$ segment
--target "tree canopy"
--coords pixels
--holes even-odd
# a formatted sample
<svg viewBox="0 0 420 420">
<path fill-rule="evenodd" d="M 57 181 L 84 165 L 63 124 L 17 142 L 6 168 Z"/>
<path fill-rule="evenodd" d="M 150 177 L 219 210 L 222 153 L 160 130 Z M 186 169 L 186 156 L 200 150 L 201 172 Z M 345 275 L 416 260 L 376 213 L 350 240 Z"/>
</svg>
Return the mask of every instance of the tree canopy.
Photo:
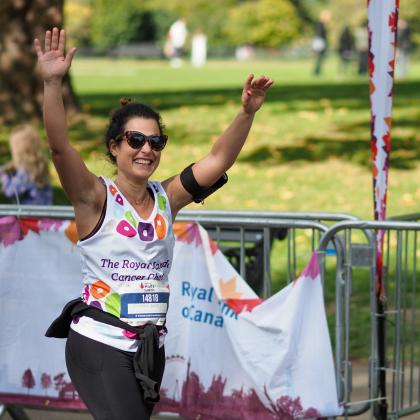
<svg viewBox="0 0 420 420">
<path fill-rule="evenodd" d="M 333 16 L 329 26 L 332 45 L 344 26 L 356 27 L 364 23 L 367 18 L 366 0 L 193 0 L 145 0 L 141 2 L 134 0 L 65 0 L 66 26 L 74 44 L 79 46 L 90 45 L 101 52 L 119 45 L 132 42 L 153 41 L 163 42 L 170 25 L 180 16 L 186 19 L 190 33 L 200 30 L 207 34 L 210 46 L 229 45 L 233 46 L 246 43 L 264 47 L 276 47 L 281 46 L 303 36 L 311 36 L 313 23 L 317 21 L 320 11 L 328 8 Z M 420 25 L 420 0 L 407 0 L 401 4 L 400 15 L 410 22 L 412 29 Z"/>
<path fill-rule="evenodd" d="M 233 44 L 242 44 L 247 43 L 259 46 L 276 47 L 288 43 L 298 36 L 301 23 L 296 10 L 289 0 L 254 0 L 240 3 L 229 11 L 229 24 L 227 28 L 227 32 Z"/>
<path fill-rule="evenodd" d="M 190 34 L 198 30 L 205 32 L 211 45 L 236 45 L 245 43 L 273 47 L 286 43 L 298 36 L 302 20 L 296 4 L 301 4 L 295 0 L 214 0 L 210 2 L 206 0 L 187 1 L 183 0 L 148 0 L 141 2 L 134 0 L 120 0 L 116 3 L 112 0 L 67 0 L 65 8 L 66 16 L 66 27 L 76 45 L 91 45 L 100 51 L 106 50 L 125 43 L 147 41 L 162 41 L 170 26 L 178 17 L 186 18 Z"/>
</svg>

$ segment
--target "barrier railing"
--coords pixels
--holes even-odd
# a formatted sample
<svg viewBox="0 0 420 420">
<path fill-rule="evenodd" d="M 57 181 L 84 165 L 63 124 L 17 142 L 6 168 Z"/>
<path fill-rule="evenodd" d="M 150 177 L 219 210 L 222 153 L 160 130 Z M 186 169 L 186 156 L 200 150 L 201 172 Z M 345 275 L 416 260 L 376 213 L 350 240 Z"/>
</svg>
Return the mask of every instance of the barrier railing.
<svg viewBox="0 0 420 420">
<path fill-rule="evenodd" d="M 418 316 L 420 292 L 416 292 L 418 242 L 420 223 L 392 221 L 386 222 L 364 222 L 351 215 L 322 213 L 196 211 L 184 210 L 177 216 L 177 221 L 195 221 L 201 223 L 208 231 L 240 273 L 261 296 L 270 296 L 273 277 L 277 281 L 278 273 L 273 273 L 279 264 L 279 253 L 285 258 L 286 273 L 281 273 L 287 282 L 292 280 L 307 261 L 311 251 L 318 249 L 324 283 L 330 262 L 326 263 L 326 256 L 336 255 L 335 274 L 335 331 L 334 348 L 338 394 L 345 407 L 345 415 L 357 415 L 370 410 L 374 415 L 378 402 L 378 372 L 385 370 L 389 374 L 387 379 L 392 393 L 388 398 L 390 416 L 402 416 L 420 410 L 420 381 L 417 361 L 420 355 L 420 344 L 416 343 L 415 338 Z M 387 345 L 389 365 L 378 366 L 377 312 L 375 296 L 375 229 L 384 229 L 387 233 L 385 244 L 385 271 L 387 303 L 385 314 L 387 320 L 393 322 Z M 369 361 L 365 374 L 368 379 L 366 396 L 355 398 L 353 394 L 352 365 L 354 349 L 350 347 L 350 339 L 359 330 L 370 337 L 368 348 L 364 349 Z M 39 217 L 70 219 L 74 217 L 73 208 L 65 206 L 44 207 L 38 206 L 0 206 L 0 216 Z M 353 281 L 361 282 L 367 290 L 367 324 L 353 327 L 353 314 L 362 310 L 366 302 L 358 302 L 352 291 Z M 355 276 L 355 270 L 366 270 L 359 275 Z M 328 279 L 328 289 L 334 288 Z M 254 278 L 264 279 L 256 284 Z M 21 420 L 24 417 L 12 417 Z"/>
<path fill-rule="evenodd" d="M 316 249 L 321 236 L 327 230 L 327 224 L 343 220 L 359 220 L 355 217 L 347 214 L 340 214 L 316 212 L 306 213 L 275 212 L 219 211 L 204 211 L 182 210 L 177 217 L 177 221 L 196 221 L 203 225 L 208 231 L 211 237 L 216 240 L 227 258 L 240 274 L 260 296 L 265 297 L 271 295 L 272 274 L 270 256 L 274 243 L 283 241 L 284 245 L 279 253 L 282 258 L 282 266 L 287 267 L 286 273 L 281 275 L 283 283 L 287 284 L 295 279 L 299 269 L 303 269 L 311 252 Z M 0 209 L 0 216 L 13 215 L 23 217 L 45 217 L 65 219 L 70 219 L 74 218 L 73 208 L 68 206 L 29 206 L 19 207 L 12 205 L 2 205 Z M 297 250 L 297 241 L 300 241 L 301 252 L 299 256 Z M 307 249 L 303 252 L 302 237 Z M 306 230 L 304 237 L 297 235 Z"/>
<path fill-rule="evenodd" d="M 339 394 L 345 406 L 345 415 L 356 415 L 369 410 L 379 419 L 379 401 L 385 397 L 388 410 L 388 418 L 397 418 L 420 411 L 420 382 L 418 360 L 420 352 L 420 344 L 415 335 L 418 324 L 418 314 L 420 303 L 417 279 L 420 223 L 395 221 L 375 222 L 352 221 L 339 223 L 330 228 L 320 241 L 319 254 L 321 262 L 325 259 L 327 244 L 339 234 L 344 238 L 341 242 L 343 252 L 336 271 L 336 303 L 335 350 L 337 383 Z M 350 346 L 350 338 L 353 334 L 351 325 L 355 312 L 359 315 L 363 309 L 352 292 L 354 277 L 353 270 L 363 268 L 368 269 L 367 286 L 369 293 L 370 323 L 370 340 L 368 373 L 368 394 L 366 399 L 358 401 L 351 401 L 352 387 L 352 350 Z M 386 232 L 384 251 L 384 271 L 385 291 L 384 312 L 378 313 L 375 285 L 376 262 L 375 255 L 375 232 L 380 229 Z M 377 335 L 379 318 L 384 318 L 386 325 L 386 333 L 380 341 Z M 380 384 L 391 391 L 388 395 L 379 397 Z M 379 364 L 378 351 L 384 351 L 386 363 Z M 360 316 L 357 328 L 361 329 Z M 360 243 L 360 238 L 364 238 L 364 242 Z M 352 241 L 355 236 L 358 242 Z"/>
<path fill-rule="evenodd" d="M 279 243 L 284 240 L 283 250 L 277 247 L 277 254 L 283 255 L 283 266 L 287 268 L 283 284 L 287 284 L 294 280 L 306 263 L 309 254 L 317 248 L 323 229 L 314 229 L 309 226 L 305 226 L 312 231 L 306 231 L 306 241 L 302 241 L 302 229 L 306 228 L 302 222 L 317 222 L 327 227 L 333 223 L 345 220 L 360 220 L 356 217 L 348 214 L 321 212 L 274 212 L 228 211 L 199 211 L 183 210 L 176 220 L 194 220 L 204 225 L 212 237 L 217 240 L 228 236 L 238 238 L 238 234 L 231 232 L 226 235 L 218 231 L 216 221 L 225 218 L 245 221 L 249 219 L 264 221 L 275 220 L 292 221 L 299 221 L 299 224 L 295 224 L 269 227 L 270 231 L 269 251 L 271 251 L 274 242 L 277 238 Z M 235 267 L 257 293 L 265 297 L 267 293 L 258 282 L 258 278 L 264 278 L 264 253 L 261 246 L 261 236 L 260 240 L 256 239 L 253 249 L 254 264 L 250 262 L 244 266 L 243 259 L 247 257 L 246 252 L 241 254 L 240 263 L 232 257 L 231 249 L 224 249 L 224 253 Z M 337 253 L 334 245 L 328 250 L 332 254 Z M 306 252 L 303 251 L 302 242 L 306 242 Z M 248 265 L 255 265 L 251 271 L 246 269 Z M 242 250 L 242 244 L 238 244 L 237 250 Z M 301 252 L 297 252 L 298 244 Z M 223 227 L 229 230 L 227 226 Z"/>
<path fill-rule="evenodd" d="M 388 218 L 387 220 L 392 221 L 419 221 L 420 219 L 420 213 L 411 213 L 409 214 L 405 214 L 393 216 Z"/>
<path fill-rule="evenodd" d="M 268 297 L 271 293 L 271 284 L 272 280 L 271 259 L 275 260 L 277 255 L 270 256 L 275 238 L 279 238 L 284 244 L 284 249 L 287 266 L 286 283 L 294 279 L 299 265 L 303 268 L 313 250 L 315 250 L 321 237 L 329 228 L 321 222 L 334 222 L 345 219 L 350 220 L 356 219 L 349 215 L 339 215 L 328 213 L 280 213 L 270 212 L 256 213 L 246 212 L 190 211 L 181 211 L 176 221 L 195 221 L 201 223 L 210 233 L 243 277 L 251 280 L 257 278 L 263 279 L 262 283 L 253 285 L 261 295 Z M 9 206 L 0 206 L 0 216 L 35 217 L 43 217 L 65 219 L 72 219 L 74 215 L 72 207 L 64 206 L 45 207 L 37 206 L 27 206 L 23 207 Z M 303 231 L 308 246 L 305 253 L 297 252 L 297 240 L 302 237 Z M 23 417 L 14 417 L 19 419 Z"/>
</svg>

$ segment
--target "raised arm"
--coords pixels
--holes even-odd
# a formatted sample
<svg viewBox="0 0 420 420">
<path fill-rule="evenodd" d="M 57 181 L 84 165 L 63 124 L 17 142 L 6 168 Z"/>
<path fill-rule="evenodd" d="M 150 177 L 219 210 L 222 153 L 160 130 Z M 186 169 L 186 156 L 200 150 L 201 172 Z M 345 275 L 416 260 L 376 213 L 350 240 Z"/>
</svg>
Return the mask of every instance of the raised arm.
<svg viewBox="0 0 420 420">
<path fill-rule="evenodd" d="M 255 114 L 261 107 L 265 99 L 266 91 L 272 86 L 274 82 L 266 76 L 261 76 L 255 79 L 253 75 L 249 75 L 244 84 L 241 98 L 242 106 L 235 118 L 214 144 L 209 154 L 194 164 L 192 168 L 194 176 L 198 184 L 202 187 L 207 187 L 212 185 L 232 166 L 240 152 L 245 142 L 253 122 Z M 172 209 L 175 214 L 183 207 L 192 201 L 192 197 L 182 186 L 179 175 L 178 175 L 163 182 L 171 201 Z"/>
<path fill-rule="evenodd" d="M 53 27 L 53 31 L 46 31 L 44 51 L 39 40 L 35 39 L 34 44 L 38 59 L 38 67 L 44 82 L 44 99 L 43 106 L 44 122 L 53 161 L 58 173 L 63 188 L 76 210 L 76 220 L 78 211 L 92 209 L 96 212 L 97 208 L 104 199 L 103 187 L 97 177 L 88 170 L 79 154 L 70 144 L 68 140 L 68 132 L 62 94 L 62 80 L 69 70 L 76 48 L 71 48 L 65 56 L 65 31 Z"/>
</svg>

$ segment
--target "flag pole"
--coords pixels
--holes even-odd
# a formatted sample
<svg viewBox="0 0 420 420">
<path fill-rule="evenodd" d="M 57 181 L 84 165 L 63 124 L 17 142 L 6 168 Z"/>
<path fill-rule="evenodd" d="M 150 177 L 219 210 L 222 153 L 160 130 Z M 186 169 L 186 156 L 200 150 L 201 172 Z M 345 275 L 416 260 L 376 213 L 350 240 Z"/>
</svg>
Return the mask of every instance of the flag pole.
<svg viewBox="0 0 420 420">
<path fill-rule="evenodd" d="M 391 146 L 392 101 L 393 97 L 394 76 L 399 0 L 368 0 L 368 27 L 369 49 L 368 63 L 371 113 L 371 146 L 372 156 L 374 219 L 381 221 L 386 219 L 389 161 Z M 377 358 L 378 400 L 375 404 L 375 418 L 382 420 L 386 420 L 388 408 L 386 393 L 386 294 L 384 282 L 383 248 L 385 231 L 378 229 L 376 237 L 376 267 L 375 286 L 376 296 Z"/>
</svg>

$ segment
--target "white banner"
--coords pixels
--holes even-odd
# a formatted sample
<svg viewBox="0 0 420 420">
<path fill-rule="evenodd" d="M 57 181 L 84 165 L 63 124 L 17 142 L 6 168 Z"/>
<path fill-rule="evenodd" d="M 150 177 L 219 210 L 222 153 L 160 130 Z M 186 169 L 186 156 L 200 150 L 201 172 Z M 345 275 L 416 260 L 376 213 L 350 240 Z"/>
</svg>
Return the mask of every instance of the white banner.
<svg viewBox="0 0 420 420">
<path fill-rule="evenodd" d="M 327 327 L 319 269 L 315 253 L 300 277 L 287 287 L 264 302 L 259 299 L 228 262 L 204 230 L 196 224 L 176 223 L 174 229 L 177 239 L 170 280 L 171 294 L 167 325 L 169 331 L 166 341 L 166 367 L 158 410 L 177 412 L 187 419 L 196 419 L 199 414 L 204 419 L 292 419 L 339 415 L 342 411 L 337 401 L 331 346 Z M 34 220 L 5 217 L 0 220 L 0 394 L 0 402 L 64 408 L 84 408 L 66 373 L 64 358 L 64 340 L 44 338 L 45 330 L 67 301 L 81 294 L 79 254 L 76 248 L 74 223 L 66 221 Z"/>
</svg>

